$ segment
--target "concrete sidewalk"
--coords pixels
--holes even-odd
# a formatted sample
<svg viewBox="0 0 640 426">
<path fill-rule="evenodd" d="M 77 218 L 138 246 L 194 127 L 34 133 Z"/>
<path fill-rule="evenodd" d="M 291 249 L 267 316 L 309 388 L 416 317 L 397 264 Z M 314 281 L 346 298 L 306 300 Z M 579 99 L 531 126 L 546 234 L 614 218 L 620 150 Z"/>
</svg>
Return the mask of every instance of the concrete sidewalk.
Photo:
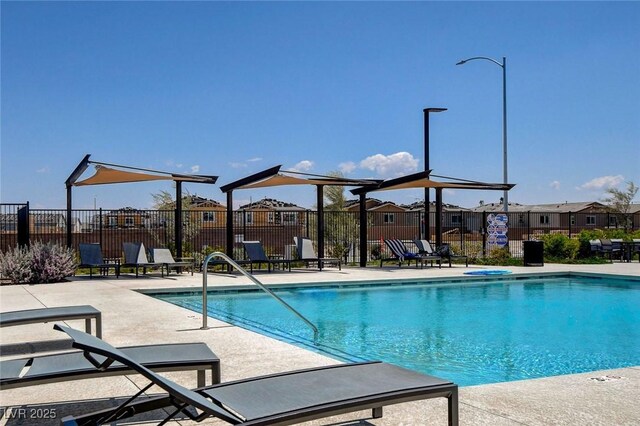
<svg viewBox="0 0 640 426">
<path fill-rule="evenodd" d="M 200 314 L 151 298 L 132 290 L 158 288 L 199 288 L 202 284 L 202 275 L 171 275 L 168 279 L 155 274 L 137 279 L 131 276 L 92 279 L 77 277 L 66 283 L 35 285 L 0 286 L 0 311 L 4 311 L 79 304 L 90 304 L 103 312 L 103 338 L 116 346 L 199 341 L 206 343 L 221 359 L 223 381 L 302 368 L 335 364 L 333 359 L 209 318 L 210 330 L 201 330 L 202 319 Z M 460 388 L 460 419 L 462 425 L 640 425 L 640 367 Z M 0 406 L 13 408 L 13 418 L 3 417 L 1 424 L 58 424 L 62 416 L 113 403 L 115 398 L 130 396 L 146 384 L 143 378 L 135 375 L 59 383 L 0 391 Z M 293 272 L 257 273 L 258 278 L 266 284 L 425 278 L 430 277 L 461 277 L 463 272 L 477 267 L 454 266 L 440 269 L 391 268 L 343 268 L 342 272 L 330 267 L 323 271 L 299 270 Z M 382 419 L 371 419 L 369 411 L 313 422 L 309 424 L 345 424 L 404 425 L 447 424 L 446 401 L 428 400 L 386 407 Z M 0 329 L 0 337 L 3 359 L 26 352 L 68 349 L 68 341 L 48 323 Z M 571 271 L 640 276 L 640 264 L 615 263 L 608 265 L 551 265 L 535 268 L 503 268 L 519 273 L 562 272 Z M 237 274 L 209 274 L 209 286 L 249 285 L 249 281 Z M 195 387 L 195 373 L 183 372 L 166 375 L 187 387 Z M 84 321 L 69 321 L 69 325 L 84 330 Z M 156 424 L 159 418 L 152 416 L 146 422 Z M 216 420 L 207 420 L 205 424 L 224 424 Z M 180 419 L 179 424 L 191 424 Z"/>
</svg>

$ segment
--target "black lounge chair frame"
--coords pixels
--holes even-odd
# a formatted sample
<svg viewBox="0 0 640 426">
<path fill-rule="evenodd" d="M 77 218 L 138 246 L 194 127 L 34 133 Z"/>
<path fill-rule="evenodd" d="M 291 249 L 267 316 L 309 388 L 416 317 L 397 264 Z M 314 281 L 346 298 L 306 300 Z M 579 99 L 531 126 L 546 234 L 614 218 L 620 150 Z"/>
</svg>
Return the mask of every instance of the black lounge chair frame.
<svg viewBox="0 0 640 426">
<path fill-rule="evenodd" d="M 102 341 L 79 331 L 56 324 L 56 328 L 69 334 L 74 341 L 73 346 L 85 351 L 85 356 L 99 369 L 114 361 L 125 364 L 147 378 L 151 383 L 115 409 L 101 411 L 63 419 L 63 424 L 84 425 L 102 424 L 129 417 L 140 413 L 173 406 L 175 410 L 164 419 L 161 424 L 182 413 L 193 420 L 200 421 L 208 417 L 216 417 L 231 424 L 254 425 L 285 425 L 357 411 L 372 409 L 373 418 L 381 418 L 383 406 L 424 399 L 443 397 L 448 400 L 448 423 L 452 426 L 458 426 L 458 386 L 451 382 L 381 362 L 346 364 L 289 372 L 236 381 L 190 390 L 158 375 L 131 359 L 121 352 Z M 163 388 L 168 394 L 136 401 L 141 395 L 153 385 Z M 106 361 L 100 361 L 95 355 L 106 357 Z M 201 410 L 194 414 L 190 408 Z"/>
<path fill-rule="evenodd" d="M 325 264 L 329 264 L 337 266 L 340 271 L 341 269 L 341 259 L 337 258 L 326 258 L 328 257 L 319 258 L 314 249 L 311 239 L 303 237 L 294 237 L 294 241 L 298 256 L 298 260 L 303 261 L 308 267 L 310 263 L 317 263 L 320 271 L 322 270 Z"/>
<path fill-rule="evenodd" d="M 102 321 L 101 312 L 92 306 L 88 305 L 78 305 L 76 306 L 70 306 L 43 308 L 15 311 L 0 313 L 0 328 L 5 327 L 14 326 L 37 323 L 44 323 L 58 321 L 85 319 L 85 329 L 87 333 L 91 334 L 92 327 L 91 322 L 92 318 L 96 323 L 96 337 L 102 338 Z"/>
<path fill-rule="evenodd" d="M 193 258 L 181 257 L 177 262 L 173 257 L 170 250 L 165 248 L 154 248 L 151 250 L 152 254 L 153 264 L 161 264 L 161 273 L 164 278 L 164 270 L 166 269 L 167 277 L 170 273 L 170 269 L 175 269 L 181 271 L 181 268 L 190 269 L 192 276 L 195 268 L 195 263 Z"/>
<path fill-rule="evenodd" d="M 79 245 L 80 263 L 77 268 L 88 268 L 90 273 L 90 279 L 93 275 L 93 269 L 97 269 L 100 273 L 102 275 L 108 276 L 109 269 L 114 269 L 117 278 L 119 278 L 120 268 L 119 261 L 112 263 L 105 261 L 102 252 L 100 244 L 96 243 L 80 243 Z"/>
<path fill-rule="evenodd" d="M 291 260 L 282 258 L 272 258 L 266 255 L 264 248 L 260 241 L 242 241 L 248 260 L 243 261 L 245 264 L 249 263 L 250 271 L 253 274 L 253 265 L 258 263 L 258 268 L 260 268 L 262 264 L 266 264 L 268 268 L 268 272 L 272 272 L 272 264 L 274 269 L 276 265 L 281 265 L 283 269 L 286 265 L 291 272 Z"/>
<path fill-rule="evenodd" d="M 98 370 L 85 358 L 82 351 L 75 351 L 0 361 L 0 389 L 4 390 L 44 384 L 108 376 L 135 374 L 135 370 L 120 363 L 114 363 L 104 370 Z M 205 386 L 207 373 L 210 369 L 213 384 L 220 382 L 220 364 L 219 359 L 209 348 L 205 343 L 180 343 L 178 344 L 168 344 L 133 346 L 120 348 L 121 351 L 156 372 L 190 371 L 197 370 L 197 386 Z M 27 372 L 23 371 L 24 367 L 28 367 Z"/>
<path fill-rule="evenodd" d="M 401 267 L 403 261 L 407 261 L 410 267 L 412 259 L 416 263 L 416 267 L 420 264 L 421 268 L 424 268 L 424 262 L 430 262 L 433 267 L 433 261 L 437 261 L 439 269 L 441 266 L 441 256 L 433 254 L 417 253 L 410 252 L 402 241 L 398 239 L 384 239 L 385 245 L 389 248 L 393 255 L 391 258 L 380 257 L 380 267 L 382 267 L 384 261 L 393 261 L 398 262 L 398 266 Z"/>
</svg>

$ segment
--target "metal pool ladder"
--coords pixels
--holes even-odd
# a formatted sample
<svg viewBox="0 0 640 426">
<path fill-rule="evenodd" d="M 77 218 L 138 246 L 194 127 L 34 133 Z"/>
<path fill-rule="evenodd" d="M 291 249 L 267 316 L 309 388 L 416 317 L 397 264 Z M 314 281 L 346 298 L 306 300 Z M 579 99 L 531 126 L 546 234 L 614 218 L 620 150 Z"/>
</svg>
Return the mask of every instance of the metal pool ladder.
<svg viewBox="0 0 640 426">
<path fill-rule="evenodd" d="M 262 284 L 262 283 L 231 258 L 224 253 L 220 252 L 213 252 L 206 257 L 203 264 L 203 287 L 202 291 L 203 295 L 202 308 L 202 312 L 203 324 L 201 329 L 208 329 L 207 322 L 208 317 L 207 310 L 207 292 L 208 286 L 207 282 L 208 270 L 208 263 L 213 257 L 221 258 L 236 269 L 260 288 L 297 316 L 309 326 L 314 331 L 314 342 L 317 341 L 318 333 L 318 328 L 300 313 L 273 292 Z"/>
</svg>

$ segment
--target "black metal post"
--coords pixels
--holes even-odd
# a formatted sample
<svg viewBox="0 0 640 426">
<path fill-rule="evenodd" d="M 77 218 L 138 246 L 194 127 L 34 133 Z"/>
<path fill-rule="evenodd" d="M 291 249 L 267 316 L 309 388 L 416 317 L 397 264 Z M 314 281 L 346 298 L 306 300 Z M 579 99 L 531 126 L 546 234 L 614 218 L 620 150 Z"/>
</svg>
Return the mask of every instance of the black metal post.
<svg viewBox="0 0 640 426">
<path fill-rule="evenodd" d="M 486 227 L 487 219 L 487 214 L 485 210 L 482 214 L 481 233 L 482 231 L 482 247 L 483 257 L 486 257 L 487 231 L 487 225 Z"/>
<path fill-rule="evenodd" d="M 29 202 L 27 202 L 25 206 L 18 209 L 17 212 L 17 245 L 20 247 L 28 247 L 30 244 L 30 225 L 29 220 L 30 216 L 29 209 Z"/>
<path fill-rule="evenodd" d="M 103 245 L 103 210 L 101 207 L 99 210 L 99 242 L 101 247 L 105 247 Z"/>
<path fill-rule="evenodd" d="M 435 220 L 436 224 L 436 247 L 440 247 L 442 244 L 442 188 L 436 188 L 436 216 Z"/>
<path fill-rule="evenodd" d="M 323 205 L 324 201 L 323 196 L 323 185 L 317 185 L 317 236 L 318 240 L 317 245 L 319 259 L 324 257 L 324 212 Z"/>
<path fill-rule="evenodd" d="M 445 108 L 423 108 L 424 120 L 424 169 L 427 173 L 427 177 L 429 177 L 430 167 L 430 143 L 429 112 L 442 112 L 448 110 Z M 429 188 L 425 187 L 424 192 L 425 232 L 424 238 L 430 241 L 430 217 L 429 213 L 430 205 L 430 197 Z"/>
<path fill-rule="evenodd" d="M 227 191 L 227 206 L 226 229 L 226 253 L 229 257 L 233 258 L 233 244 L 234 232 L 233 209 L 233 191 Z"/>
<path fill-rule="evenodd" d="M 366 199 L 366 193 L 361 193 L 359 196 L 359 222 L 360 227 L 359 231 L 360 241 L 360 267 L 366 267 L 367 263 L 367 222 Z"/>
<path fill-rule="evenodd" d="M 182 181 L 175 181 L 176 185 L 176 196 L 175 221 L 175 241 L 176 257 L 183 257 L 182 248 L 182 239 L 183 235 L 182 222 Z"/>
<path fill-rule="evenodd" d="M 67 248 L 72 248 L 72 234 L 71 230 L 72 222 L 72 185 L 68 184 L 66 185 L 67 197 L 67 203 L 66 226 L 66 242 Z"/>
</svg>

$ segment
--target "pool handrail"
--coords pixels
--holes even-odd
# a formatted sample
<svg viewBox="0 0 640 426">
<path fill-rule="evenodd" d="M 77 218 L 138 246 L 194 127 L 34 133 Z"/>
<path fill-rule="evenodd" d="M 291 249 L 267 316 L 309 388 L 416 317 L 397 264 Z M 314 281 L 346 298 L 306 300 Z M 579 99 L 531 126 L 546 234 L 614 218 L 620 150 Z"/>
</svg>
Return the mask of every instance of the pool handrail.
<svg viewBox="0 0 640 426">
<path fill-rule="evenodd" d="M 208 269 L 208 264 L 211 259 L 215 257 L 220 258 L 224 260 L 236 269 L 242 274 L 249 279 L 261 289 L 271 296 L 306 323 L 314 332 L 314 341 L 316 341 L 318 336 L 318 330 L 316 326 L 300 313 L 278 296 L 265 286 L 257 279 L 226 254 L 221 252 L 213 252 L 206 257 L 203 263 L 202 269 L 203 271 L 203 285 L 202 294 L 203 292 L 202 312 L 203 324 L 201 328 L 202 330 L 208 329 L 207 322 L 208 317 L 207 310 L 207 293 L 208 285 L 207 281 Z"/>
</svg>

